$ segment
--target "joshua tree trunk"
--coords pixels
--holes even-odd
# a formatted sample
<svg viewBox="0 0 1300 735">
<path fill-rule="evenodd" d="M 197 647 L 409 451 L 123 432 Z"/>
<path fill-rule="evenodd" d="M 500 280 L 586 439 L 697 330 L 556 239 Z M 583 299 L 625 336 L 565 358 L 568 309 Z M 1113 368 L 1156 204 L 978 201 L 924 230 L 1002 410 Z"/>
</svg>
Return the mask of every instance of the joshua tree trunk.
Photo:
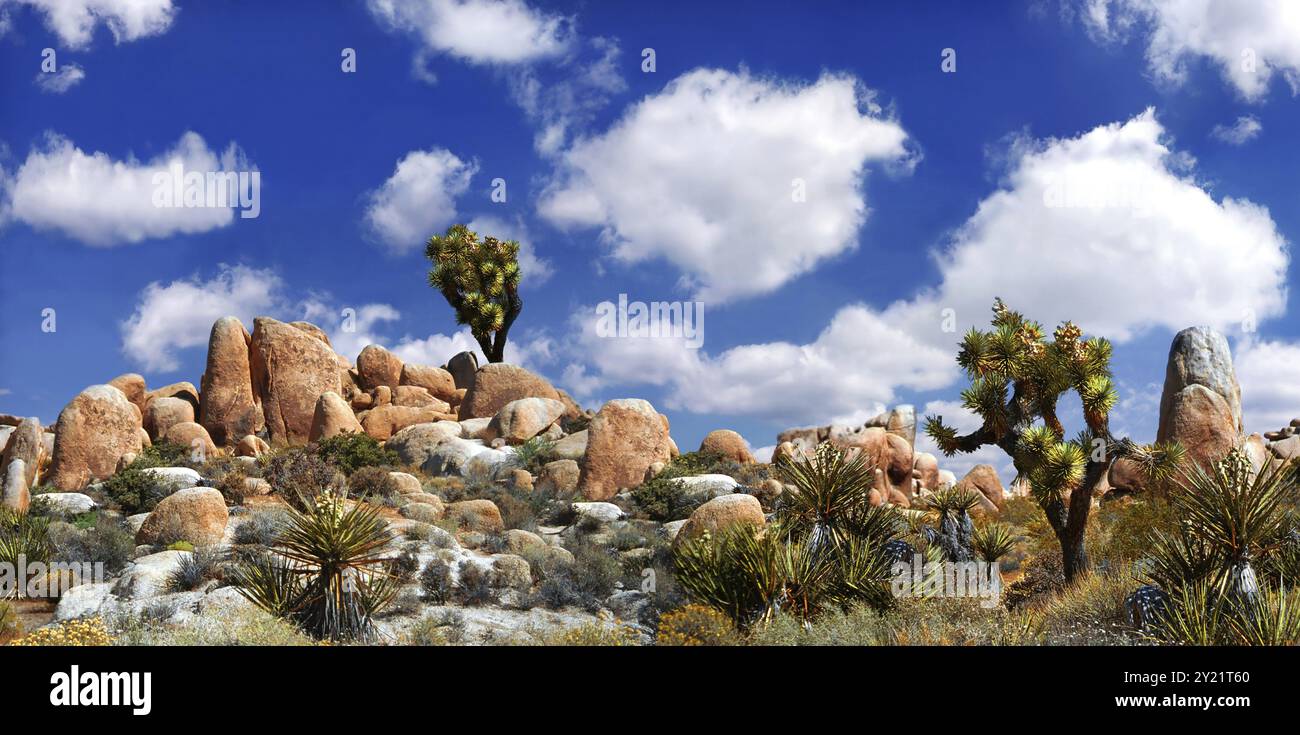
<svg viewBox="0 0 1300 735">
<path fill-rule="evenodd" d="M 1094 492 L 1109 471 L 1111 460 L 1101 462 L 1091 461 L 1087 464 L 1084 476 L 1071 494 L 1068 508 L 1063 500 L 1057 499 L 1042 507 L 1061 547 L 1066 583 L 1072 583 L 1088 572 L 1090 567 L 1086 546 L 1086 529 Z"/>
</svg>

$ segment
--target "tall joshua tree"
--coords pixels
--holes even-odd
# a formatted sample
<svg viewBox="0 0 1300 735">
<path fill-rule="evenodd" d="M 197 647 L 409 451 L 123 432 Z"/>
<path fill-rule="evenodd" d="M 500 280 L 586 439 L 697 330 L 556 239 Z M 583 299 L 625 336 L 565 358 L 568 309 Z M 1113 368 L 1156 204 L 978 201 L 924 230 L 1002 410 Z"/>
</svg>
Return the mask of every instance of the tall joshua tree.
<svg viewBox="0 0 1300 735">
<path fill-rule="evenodd" d="M 1056 329 L 1050 342 L 1044 339 L 1042 326 L 1007 308 L 1000 298 L 995 300 L 991 331 L 972 329 L 964 336 L 957 360 L 970 379 L 970 386 L 962 393 L 963 405 L 983 418 L 982 427 L 964 436 L 943 423 L 942 416 L 927 416 L 925 429 L 946 455 L 973 452 L 986 445 L 999 447 L 1011 457 L 1020 477 L 1026 478 L 1061 547 L 1066 581 L 1073 581 L 1089 569 L 1085 532 L 1094 492 L 1105 479 L 1113 462 L 1123 457 L 1135 461 L 1153 481 L 1162 481 L 1173 474 L 1184 453 L 1177 444 L 1140 445 L 1127 438 L 1116 439 L 1110 432 L 1107 415 L 1118 399 L 1110 374 L 1111 343 L 1102 338 L 1084 339 L 1081 330 L 1068 320 Z M 1073 390 L 1082 402 L 1085 427 L 1075 438 L 1068 440 L 1056 410 L 1061 396 Z"/>
<path fill-rule="evenodd" d="M 502 240 L 489 236 L 483 238 L 463 224 L 456 224 L 449 228 L 443 236 L 432 236 L 426 245 L 425 253 L 432 265 L 427 277 L 430 285 L 441 292 L 456 313 L 457 323 L 467 325 L 489 362 L 502 362 L 509 329 L 523 308 L 519 292 L 520 271 L 518 262 L 519 242 Z"/>
</svg>

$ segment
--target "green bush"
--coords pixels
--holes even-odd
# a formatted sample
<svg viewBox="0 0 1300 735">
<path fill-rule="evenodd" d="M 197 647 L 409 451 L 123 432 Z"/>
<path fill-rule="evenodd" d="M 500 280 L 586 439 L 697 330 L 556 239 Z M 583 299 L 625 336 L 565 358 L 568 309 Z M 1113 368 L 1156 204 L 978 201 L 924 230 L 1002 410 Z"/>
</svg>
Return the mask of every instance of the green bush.
<svg viewBox="0 0 1300 735">
<path fill-rule="evenodd" d="M 130 560 L 135 548 L 134 538 L 123 523 L 110 520 L 100 513 L 94 513 L 94 525 L 87 528 L 79 528 L 80 524 L 56 524 L 50 528 L 49 538 L 52 546 L 50 560 L 71 563 L 103 563 L 106 573 L 112 574 L 123 569 Z"/>
<path fill-rule="evenodd" d="M 700 501 L 693 501 L 688 498 L 686 489 L 682 485 L 660 475 L 642 484 L 632 490 L 631 495 L 633 502 L 647 518 L 663 523 L 686 518 L 698 507 Z"/>
<path fill-rule="evenodd" d="M 340 494 L 345 486 L 345 476 L 333 465 L 308 448 L 296 447 L 279 451 L 264 460 L 263 477 L 288 504 L 299 511 L 310 510 L 314 497 L 323 493 Z"/>
<path fill-rule="evenodd" d="M 103 485 L 103 493 L 114 505 L 129 515 L 151 512 L 159 502 L 175 492 L 176 488 L 172 483 L 154 477 L 139 466 L 137 461 L 109 478 Z"/>
<path fill-rule="evenodd" d="M 350 475 L 359 469 L 365 467 L 382 467 L 395 468 L 400 461 L 396 451 L 384 447 L 375 439 L 366 434 L 345 432 L 332 437 L 320 440 L 316 445 L 316 451 L 324 461 Z"/>
</svg>

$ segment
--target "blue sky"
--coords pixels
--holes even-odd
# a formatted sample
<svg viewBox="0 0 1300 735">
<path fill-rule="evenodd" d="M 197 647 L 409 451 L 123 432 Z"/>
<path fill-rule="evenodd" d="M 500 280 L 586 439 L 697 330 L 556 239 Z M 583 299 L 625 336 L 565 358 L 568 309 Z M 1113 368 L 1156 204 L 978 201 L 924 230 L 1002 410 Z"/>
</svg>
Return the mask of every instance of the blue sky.
<svg viewBox="0 0 1300 735">
<path fill-rule="evenodd" d="M 420 362 L 441 364 L 466 341 L 445 302 L 426 286 L 422 240 L 461 220 L 525 242 L 524 312 L 511 335 L 517 359 L 595 407 L 606 398 L 643 396 L 670 417 L 678 445 L 691 449 L 711 428 L 734 428 L 759 448 L 783 428 L 870 416 L 878 406 L 909 402 L 960 421 L 952 334 L 940 328 L 942 310 L 953 308 L 959 329 L 985 321 L 994 295 L 1050 325 L 1065 317 L 1117 341 L 1115 368 L 1123 400 L 1112 423 L 1140 439 L 1152 439 L 1168 341 L 1177 328 L 1205 322 L 1228 333 L 1237 356 L 1249 431 L 1269 431 L 1300 411 L 1300 334 L 1286 295 L 1297 274 L 1288 245 L 1300 230 L 1295 197 L 1300 109 L 1288 79 L 1300 74 L 1300 21 L 1286 3 L 1161 0 L 857 3 L 525 2 L 521 0 L 342 0 L 333 3 L 154 0 L 137 4 L 69 0 L 53 15 L 31 0 L 0 0 L 0 168 L 0 412 L 54 418 L 76 391 L 127 371 L 143 373 L 151 386 L 200 378 L 210 322 L 224 313 L 316 320 L 350 359 L 371 340 Z M 127 185 L 178 157 L 194 165 L 260 172 L 260 216 L 155 208 Z M 674 340 L 600 340 L 590 333 L 596 304 L 622 295 L 641 301 L 702 301 L 704 345 L 695 351 Z M 1049 206 L 1046 190 L 1120 196 L 1096 206 Z M 59 73 L 42 74 L 43 49 L 54 48 Z M 342 332 L 341 311 L 357 311 L 357 331 Z M 343 48 L 356 50 L 356 73 L 341 70 Z M 494 178 L 506 180 L 507 201 L 491 201 Z M 791 202 L 794 178 L 806 184 L 806 202 Z M 942 71 L 944 49 L 956 51 L 956 72 Z M 43 310 L 53 308 L 57 329 L 42 331 Z M 642 71 L 645 48 L 654 49 L 655 71 Z"/>
</svg>

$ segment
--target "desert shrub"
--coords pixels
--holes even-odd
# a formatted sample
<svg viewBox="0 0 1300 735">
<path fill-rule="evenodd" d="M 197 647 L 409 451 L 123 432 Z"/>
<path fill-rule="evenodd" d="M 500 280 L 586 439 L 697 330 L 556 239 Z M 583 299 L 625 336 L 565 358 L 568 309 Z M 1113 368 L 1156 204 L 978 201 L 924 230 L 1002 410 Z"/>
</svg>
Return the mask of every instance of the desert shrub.
<svg viewBox="0 0 1300 735">
<path fill-rule="evenodd" d="M 616 583 L 622 580 L 623 570 L 619 560 L 605 549 L 587 541 L 580 541 L 569 548 L 574 558 L 571 564 L 555 554 L 526 556 L 535 572 L 541 579 L 533 598 L 535 604 L 554 609 L 575 606 L 594 612 L 602 606 L 604 599 L 613 593 Z M 535 567 L 533 559 L 539 560 Z"/>
<path fill-rule="evenodd" d="M 454 588 L 452 570 L 446 562 L 436 559 L 429 562 L 419 574 L 419 583 L 427 601 L 439 605 L 445 605 L 450 601 Z"/>
<path fill-rule="evenodd" d="M 861 603 L 842 609 L 830 610 L 809 624 L 798 616 L 783 612 L 751 631 L 746 639 L 749 644 L 764 646 L 801 646 L 1004 645 L 1023 645 L 1037 642 L 1027 619 L 999 607 L 985 608 L 972 598 L 933 598 L 909 597 L 900 599 L 895 607 L 883 611 Z"/>
<path fill-rule="evenodd" d="M 515 448 L 514 461 L 516 465 L 535 475 L 539 473 L 542 466 L 554 458 L 554 442 L 539 436 L 530 439 Z"/>
<path fill-rule="evenodd" d="M 173 551 L 194 552 L 195 548 L 191 542 L 183 540 L 175 541 L 169 544 L 165 548 L 166 550 Z"/>
<path fill-rule="evenodd" d="M 389 563 L 388 573 L 399 582 L 404 584 L 413 581 L 420 568 L 419 558 L 411 549 L 406 548 Z"/>
<path fill-rule="evenodd" d="M 331 640 L 369 640 L 373 634 L 373 617 L 390 604 L 399 587 L 385 571 L 382 555 L 392 541 L 387 522 L 373 508 L 358 504 L 348 510 L 342 497 L 324 494 L 314 499 L 305 511 L 291 510 L 274 551 L 236 565 L 232 571 L 241 594 L 260 607 L 280 617 L 286 617 L 316 638 Z"/>
<path fill-rule="evenodd" d="M 207 479 L 207 485 L 220 491 L 223 496 L 230 505 L 242 505 L 248 496 L 249 492 L 246 480 L 250 475 L 246 466 L 230 457 L 216 457 L 205 463 L 200 471 L 203 477 Z"/>
<path fill-rule="evenodd" d="M 660 617 L 656 639 L 656 644 L 662 646 L 711 646 L 734 645 L 740 642 L 740 638 L 730 620 L 724 615 L 713 608 L 702 605 L 687 605 L 679 609 L 668 613 Z"/>
<path fill-rule="evenodd" d="M 647 540 L 636 529 L 629 525 L 616 529 L 613 533 L 609 541 L 609 545 L 613 548 L 619 551 L 626 551 L 639 548 L 644 548 L 647 544 Z"/>
<path fill-rule="evenodd" d="M 505 528 L 536 531 L 539 517 L 546 509 L 548 498 L 545 493 L 532 493 L 510 489 L 499 489 L 487 494 L 487 498 L 493 501 L 500 511 Z"/>
<path fill-rule="evenodd" d="M 1008 610 L 1015 610 L 1025 605 L 1044 601 L 1051 595 L 1063 589 L 1065 585 L 1064 569 L 1059 549 L 1053 548 L 1045 552 L 1029 558 L 1023 566 L 1022 576 L 1006 588 L 1003 597 L 1003 603 Z"/>
<path fill-rule="evenodd" d="M 701 502 L 689 499 L 686 489 L 680 484 L 660 475 L 638 486 L 631 491 L 631 496 L 635 505 L 647 518 L 660 522 L 669 522 L 688 517 Z"/>
<path fill-rule="evenodd" d="M 103 485 L 103 493 L 114 505 L 128 514 L 151 512 L 160 501 L 175 492 L 176 488 L 174 484 L 152 476 L 141 468 L 138 461 L 109 478 Z"/>
<path fill-rule="evenodd" d="M 274 546 L 279 537 L 281 531 L 288 519 L 288 514 L 281 509 L 272 507 L 253 511 L 240 523 L 236 526 L 233 535 L 233 542 L 237 545 L 256 545 L 268 547 Z"/>
<path fill-rule="evenodd" d="M 1107 574 L 1094 572 L 1040 601 L 1031 611 L 1040 629 L 1047 638 L 1046 643 L 1057 645 L 1123 645 L 1138 642 L 1139 636 L 1129 623 L 1125 605 L 1126 599 L 1139 584 L 1134 578 L 1125 573 Z"/>
<path fill-rule="evenodd" d="M 191 591 L 195 590 L 208 581 L 218 577 L 219 564 L 223 561 L 223 555 L 214 549 L 203 547 L 180 558 L 177 568 L 169 574 L 163 586 L 166 591 L 171 593 Z"/>
<path fill-rule="evenodd" d="M 18 566 L 18 560 L 21 555 L 29 562 L 48 562 L 51 550 L 49 535 L 49 519 L 28 513 L 21 513 L 0 506 L 0 562 Z"/>
<path fill-rule="evenodd" d="M 445 617 L 432 613 L 428 613 L 407 630 L 403 641 L 406 645 L 417 646 L 444 646 L 452 644 L 447 634 L 449 626 Z"/>
<path fill-rule="evenodd" d="M 323 493 L 340 495 L 345 485 L 344 477 L 338 469 L 307 448 L 298 447 L 286 449 L 275 453 L 265 460 L 263 476 L 275 491 L 291 506 L 299 511 L 309 511 L 316 496 Z"/>
<path fill-rule="evenodd" d="M 544 639 L 544 644 L 549 646 L 614 647 L 634 646 L 639 645 L 639 635 L 635 630 L 625 626 L 600 623 L 588 623 L 583 625 L 570 628 L 551 634 Z"/>
<path fill-rule="evenodd" d="M 7 641 L 20 634 L 21 628 L 15 609 L 10 603 L 0 598 L 0 645 L 4 645 Z"/>
<path fill-rule="evenodd" d="M 420 590 L 412 587 L 403 587 L 396 595 L 386 611 L 387 614 L 408 616 L 416 613 L 420 610 L 422 603 Z"/>
<path fill-rule="evenodd" d="M 447 502 L 457 502 L 461 500 L 470 499 L 469 491 L 463 478 L 456 476 L 440 476 L 429 478 L 425 478 L 423 484 L 425 492 L 437 495 Z"/>
<path fill-rule="evenodd" d="M 106 574 L 111 574 L 121 570 L 130 560 L 135 548 L 134 537 L 128 531 L 123 523 L 113 521 L 97 513 L 93 526 L 83 529 L 71 524 L 57 524 L 51 527 L 49 535 L 51 546 L 50 560 L 70 563 L 95 562 L 103 563 Z"/>
<path fill-rule="evenodd" d="M 1143 497 L 1130 497 L 1103 502 L 1095 512 L 1096 536 L 1088 538 L 1088 548 L 1097 566 L 1104 569 L 1130 564 L 1147 556 L 1150 550 L 1150 539 L 1155 535 L 1175 532 L 1179 522 L 1172 507 L 1165 497 L 1153 494 Z"/>
<path fill-rule="evenodd" d="M 374 466 L 364 466 L 355 470 L 348 476 L 347 481 L 349 497 L 382 500 L 387 500 L 393 498 L 399 494 L 397 483 L 390 476 L 390 470 Z"/>
<path fill-rule="evenodd" d="M 491 575 L 490 571 L 476 564 L 464 564 L 460 569 L 459 577 L 455 587 L 455 597 L 462 605 L 473 606 L 488 604 L 494 600 Z"/>
<path fill-rule="evenodd" d="M 315 446 L 316 452 L 322 460 L 349 475 L 364 467 L 396 467 L 400 461 L 396 451 L 384 447 L 375 439 L 366 434 L 346 432 L 318 441 Z"/>
<path fill-rule="evenodd" d="M 142 449 L 130 466 L 137 469 L 142 469 L 156 467 L 192 467 L 192 456 L 190 447 L 180 444 L 164 441 L 158 441 L 149 446 Z"/>
<path fill-rule="evenodd" d="M 114 616 L 108 624 L 113 636 L 113 645 L 132 646 L 303 646 L 316 645 L 316 641 L 301 632 L 290 623 L 257 609 L 238 608 L 207 624 L 172 625 L 154 615 L 134 614 Z"/>
<path fill-rule="evenodd" d="M 18 646 L 73 646 L 80 647 L 113 645 L 114 641 L 101 617 L 92 617 L 61 622 L 38 629 L 27 635 L 12 641 L 7 645 Z"/>
</svg>

